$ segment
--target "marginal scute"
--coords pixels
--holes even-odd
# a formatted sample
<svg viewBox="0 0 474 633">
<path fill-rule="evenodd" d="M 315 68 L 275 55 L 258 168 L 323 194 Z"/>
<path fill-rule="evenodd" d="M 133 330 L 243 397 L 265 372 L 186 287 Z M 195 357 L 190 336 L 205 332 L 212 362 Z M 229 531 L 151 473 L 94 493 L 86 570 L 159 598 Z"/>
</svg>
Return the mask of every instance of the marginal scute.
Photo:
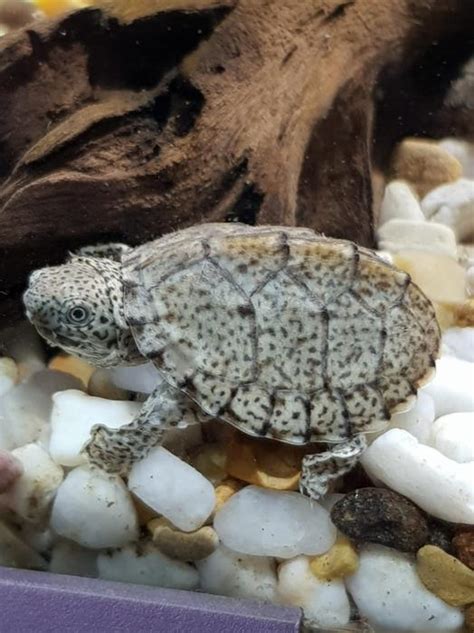
<svg viewBox="0 0 474 633">
<path fill-rule="evenodd" d="M 288 437 L 298 437 L 303 442 L 308 441 L 309 419 L 309 401 L 302 395 L 292 391 L 285 391 L 281 390 L 276 392 L 274 396 L 273 408 L 269 423 L 269 428 L 266 436 L 276 439 L 284 440 Z"/>
<path fill-rule="evenodd" d="M 212 416 L 217 416 L 226 406 L 231 400 L 233 388 L 230 384 L 222 380 L 198 372 L 193 378 L 193 384 L 195 392 L 195 397 L 196 401 L 206 413 Z"/>
<path fill-rule="evenodd" d="M 381 429 L 390 417 L 390 415 L 384 401 L 382 394 L 378 388 L 370 385 L 360 385 L 350 392 L 345 394 L 345 402 L 350 419 L 353 432 L 367 432 Z"/>
<path fill-rule="evenodd" d="M 441 339 L 433 307 L 406 274 L 386 264 L 370 251 L 347 242 L 318 236 L 308 229 L 277 227 L 253 227 L 236 224 L 209 224 L 179 231 L 124 254 L 125 313 L 140 352 L 155 363 L 167 381 L 179 388 L 207 414 L 221 418 L 249 434 L 301 445 L 308 442 L 341 442 L 356 434 L 382 428 L 391 412 L 406 409 L 417 388 L 431 375 Z"/>
<path fill-rule="evenodd" d="M 265 435 L 267 430 L 267 425 L 272 408 L 271 398 L 267 391 L 254 384 L 252 385 L 245 385 L 238 388 L 229 406 L 228 413 L 239 421 L 248 423 L 250 432 L 257 435 Z"/>
<path fill-rule="evenodd" d="M 341 441 L 350 437 L 350 425 L 347 416 L 347 412 L 343 398 L 336 390 L 332 390 L 325 388 L 315 393 L 311 401 L 310 419 L 311 429 L 311 441 Z"/>
</svg>

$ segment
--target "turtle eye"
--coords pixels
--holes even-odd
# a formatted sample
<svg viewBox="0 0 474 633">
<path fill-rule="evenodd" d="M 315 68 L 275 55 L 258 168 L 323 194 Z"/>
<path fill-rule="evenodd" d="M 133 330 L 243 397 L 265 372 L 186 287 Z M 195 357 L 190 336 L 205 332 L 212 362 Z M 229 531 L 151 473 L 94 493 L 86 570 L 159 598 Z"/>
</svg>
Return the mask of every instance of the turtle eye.
<svg viewBox="0 0 474 633">
<path fill-rule="evenodd" d="M 77 305 L 70 308 L 67 312 L 66 317 L 69 322 L 76 325 L 83 325 L 90 321 L 91 315 L 90 311 L 85 306 Z"/>
</svg>

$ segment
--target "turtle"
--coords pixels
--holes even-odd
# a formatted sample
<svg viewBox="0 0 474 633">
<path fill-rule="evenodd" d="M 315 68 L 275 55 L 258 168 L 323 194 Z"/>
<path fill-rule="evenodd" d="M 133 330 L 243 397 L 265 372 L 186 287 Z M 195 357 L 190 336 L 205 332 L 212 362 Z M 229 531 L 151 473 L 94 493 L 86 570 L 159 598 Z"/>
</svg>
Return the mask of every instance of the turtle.
<svg viewBox="0 0 474 633">
<path fill-rule="evenodd" d="M 386 428 L 393 413 L 408 408 L 420 387 L 432 377 L 440 344 L 440 332 L 433 305 L 405 272 L 397 269 L 374 252 L 349 241 L 322 236 L 307 228 L 247 225 L 235 223 L 210 223 L 179 230 L 134 248 L 121 244 L 104 244 L 80 249 L 63 264 L 33 271 L 24 298 L 27 317 L 48 342 L 101 367 L 152 362 L 162 377 L 131 423 L 115 430 L 97 423 L 83 449 L 91 465 L 126 476 L 132 466 L 162 441 L 165 430 L 201 420 L 218 419 L 249 435 L 299 445 L 316 444 L 303 459 L 299 490 L 316 500 L 327 492 L 330 482 L 354 467 L 367 445 L 366 434 Z"/>
</svg>

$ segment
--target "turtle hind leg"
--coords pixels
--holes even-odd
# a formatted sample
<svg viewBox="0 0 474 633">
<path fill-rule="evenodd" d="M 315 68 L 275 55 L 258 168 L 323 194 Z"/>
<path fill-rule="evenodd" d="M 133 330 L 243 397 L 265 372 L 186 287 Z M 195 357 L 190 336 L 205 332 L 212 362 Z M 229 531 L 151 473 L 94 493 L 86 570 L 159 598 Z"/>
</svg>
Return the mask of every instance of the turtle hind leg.
<svg viewBox="0 0 474 633">
<path fill-rule="evenodd" d="M 91 431 L 91 437 L 82 450 L 91 465 L 107 472 L 127 475 L 134 463 L 144 458 L 149 453 L 151 449 L 161 444 L 166 430 L 178 426 L 185 420 L 194 421 L 195 416 L 190 403 L 181 392 L 170 386 L 166 382 L 161 382 L 144 403 L 140 411 L 130 423 L 119 428 L 112 428 L 99 424 L 94 426 Z"/>
<path fill-rule="evenodd" d="M 366 440 L 364 435 L 359 435 L 353 437 L 346 441 L 332 446 L 329 450 L 319 453 L 307 455 L 303 458 L 300 482 L 300 492 L 315 500 L 319 499 L 328 492 L 330 482 L 338 478 L 352 469 L 357 463 L 367 446 Z"/>
</svg>

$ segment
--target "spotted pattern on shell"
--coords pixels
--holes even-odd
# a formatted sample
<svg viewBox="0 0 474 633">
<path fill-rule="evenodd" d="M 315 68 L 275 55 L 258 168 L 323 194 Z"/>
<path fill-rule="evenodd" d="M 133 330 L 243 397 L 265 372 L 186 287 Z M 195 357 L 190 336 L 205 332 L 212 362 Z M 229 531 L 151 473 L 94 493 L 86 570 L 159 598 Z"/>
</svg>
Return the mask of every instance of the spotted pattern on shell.
<svg viewBox="0 0 474 633">
<path fill-rule="evenodd" d="M 154 362 L 169 383 L 190 397 L 206 414 L 223 419 L 250 434 L 298 444 L 316 441 L 340 442 L 355 435 L 382 428 L 393 411 L 403 409 L 432 372 L 439 345 L 439 330 L 432 305 L 407 276 L 370 252 L 349 242 L 321 237 L 307 229 L 213 224 L 189 228 L 129 251 L 124 255 L 125 315 L 140 353 Z"/>
</svg>

